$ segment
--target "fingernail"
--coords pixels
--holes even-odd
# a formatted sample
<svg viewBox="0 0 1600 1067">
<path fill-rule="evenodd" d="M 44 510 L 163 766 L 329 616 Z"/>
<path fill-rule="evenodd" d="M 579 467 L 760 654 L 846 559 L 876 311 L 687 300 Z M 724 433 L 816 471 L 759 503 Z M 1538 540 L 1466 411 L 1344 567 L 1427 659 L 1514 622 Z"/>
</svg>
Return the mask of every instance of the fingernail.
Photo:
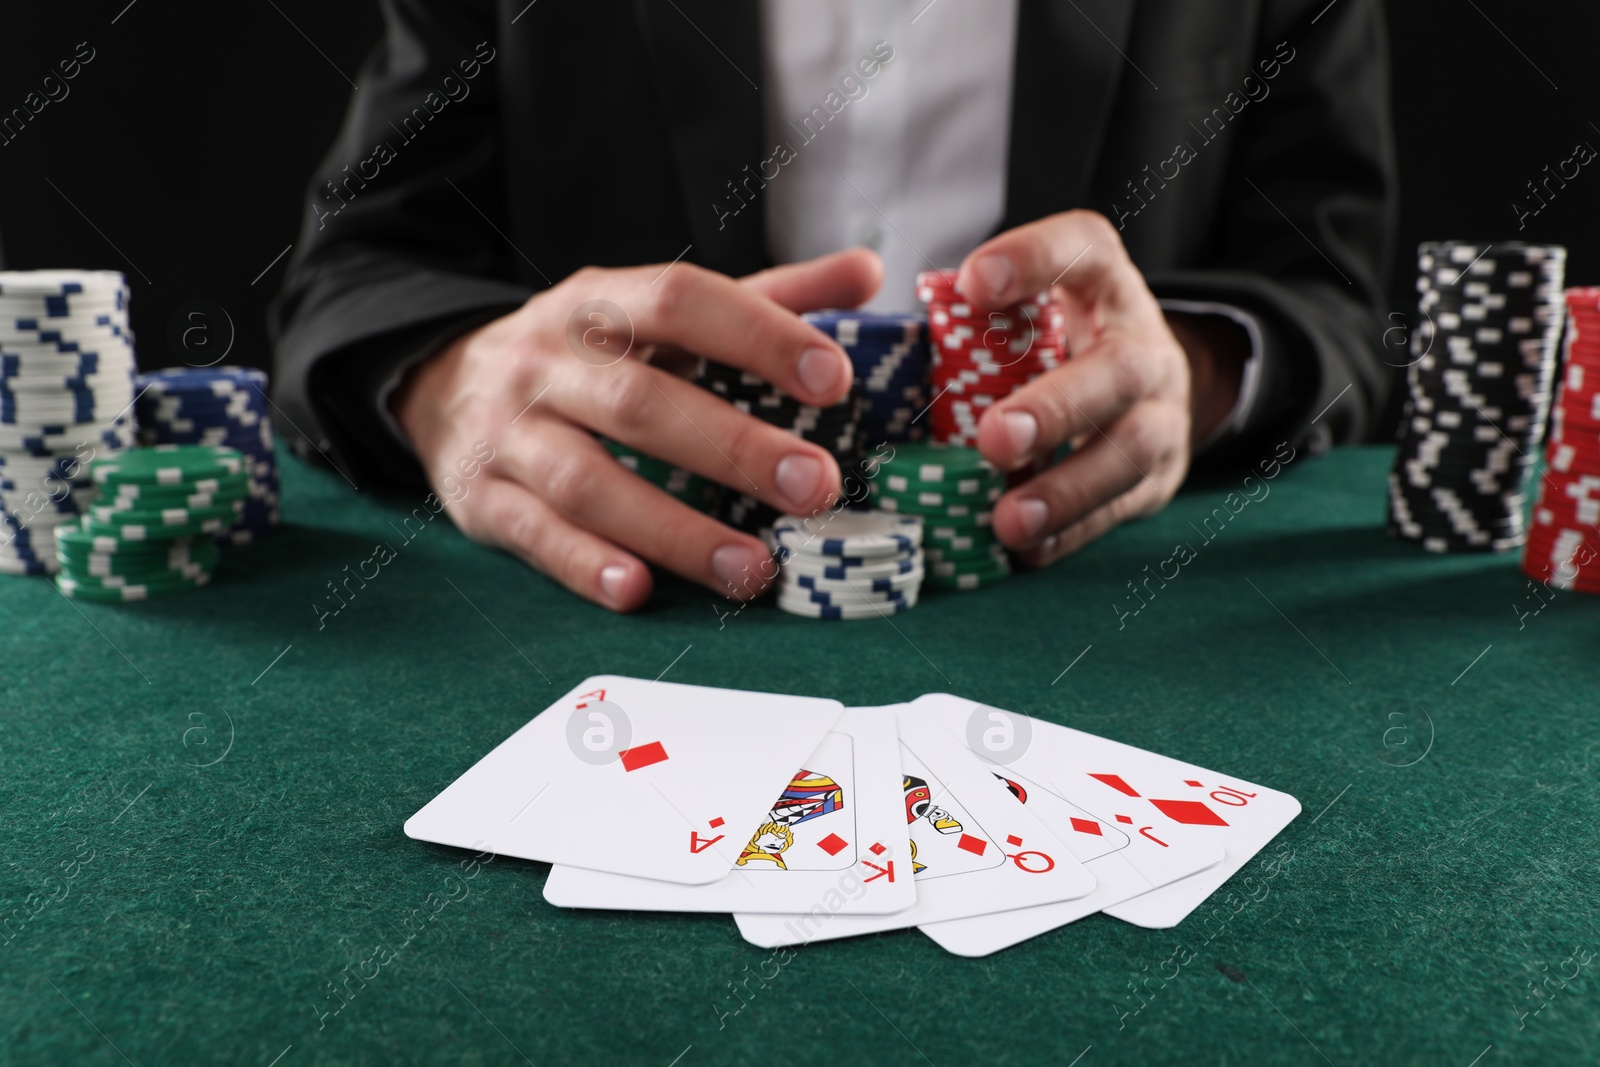
<svg viewBox="0 0 1600 1067">
<path fill-rule="evenodd" d="M 839 353 L 824 347 L 813 347 L 805 350 L 797 362 L 796 371 L 799 380 L 813 395 L 832 397 L 843 385 L 844 365 Z"/>
<path fill-rule="evenodd" d="M 1001 298 L 1007 292 L 1015 277 L 1015 269 L 1009 258 L 1001 255 L 989 255 L 977 259 L 973 265 L 974 271 L 994 298 Z"/>
<path fill-rule="evenodd" d="M 1031 541 L 1042 532 L 1049 517 L 1048 507 L 1042 499 L 1026 497 L 1017 501 L 1016 507 L 1025 539 Z"/>
<path fill-rule="evenodd" d="M 781 459 L 776 470 L 776 482 L 780 491 L 798 512 L 812 501 L 823 476 L 822 464 L 810 454 L 793 454 Z"/>
<path fill-rule="evenodd" d="M 712 555 L 712 571 L 724 585 L 730 587 L 730 592 L 736 592 L 760 579 L 756 569 L 758 561 L 754 553 L 743 544 L 728 544 L 718 548 Z"/>
<path fill-rule="evenodd" d="M 601 590 L 606 599 L 614 606 L 622 604 L 624 588 L 628 575 L 628 567 L 621 564 L 614 564 L 603 568 L 600 574 L 600 584 Z"/>
<path fill-rule="evenodd" d="M 1009 411 L 1004 414 L 1005 426 L 1013 447 L 1021 458 L 1032 452 L 1038 438 L 1039 428 L 1036 419 L 1027 411 Z"/>
</svg>

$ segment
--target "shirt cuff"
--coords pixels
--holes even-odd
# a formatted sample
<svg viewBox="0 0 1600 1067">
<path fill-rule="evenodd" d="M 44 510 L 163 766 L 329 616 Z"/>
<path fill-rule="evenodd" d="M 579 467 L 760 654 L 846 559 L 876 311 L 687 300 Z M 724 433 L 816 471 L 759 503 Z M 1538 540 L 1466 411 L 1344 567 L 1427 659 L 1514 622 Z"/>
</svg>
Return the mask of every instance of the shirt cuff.
<svg viewBox="0 0 1600 1067">
<path fill-rule="evenodd" d="M 1202 451 L 1221 440 L 1241 432 L 1248 423 L 1259 394 L 1264 345 L 1262 324 L 1254 315 L 1238 307 L 1221 303 L 1175 299 L 1159 299 L 1159 304 L 1164 311 L 1196 315 L 1214 315 L 1226 318 L 1243 328 L 1250 339 L 1250 351 L 1243 366 L 1238 398 L 1228 416 L 1197 446 L 1196 451 Z"/>
</svg>

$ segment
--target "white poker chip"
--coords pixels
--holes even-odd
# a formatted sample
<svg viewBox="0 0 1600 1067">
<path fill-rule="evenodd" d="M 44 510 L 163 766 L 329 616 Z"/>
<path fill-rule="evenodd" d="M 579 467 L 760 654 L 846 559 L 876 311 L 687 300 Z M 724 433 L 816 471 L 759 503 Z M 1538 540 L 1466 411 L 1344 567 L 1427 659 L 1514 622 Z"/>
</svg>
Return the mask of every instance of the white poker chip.
<svg viewBox="0 0 1600 1067">
<path fill-rule="evenodd" d="M 811 591 L 826 593 L 864 596 L 876 593 L 901 592 L 918 588 L 925 577 L 925 567 L 918 566 L 913 569 L 877 578 L 854 577 L 839 579 L 794 573 L 787 574 L 783 588 L 784 592 Z"/>
<path fill-rule="evenodd" d="M 778 594 L 778 606 L 791 609 L 795 606 L 820 605 L 832 608 L 866 608 L 873 605 L 882 608 L 894 608 L 923 590 L 921 584 L 916 589 L 899 592 L 881 593 L 859 597 L 854 593 L 824 593 L 811 589 L 787 589 Z"/>
<path fill-rule="evenodd" d="M 785 612 L 810 618 L 849 620 L 878 619 L 904 613 L 916 605 L 917 597 L 913 595 L 900 602 L 877 604 L 826 605 L 805 601 L 795 601 L 779 598 L 778 607 Z"/>
<path fill-rule="evenodd" d="M 922 540 L 922 521 L 918 516 L 892 515 L 882 511 L 842 511 L 813 518 L 782 516 L 774 524 L 773 533 L 779 544 L 792 553 L 815 556 L 872 559 L 894 556 L 920 545 Z"/>
<path fill-rule="evenodd" d="M 32 271 L 0 271 L 0 297 L 38 297 L 119 292 L 127 289 L 126 278 L 119 272 L 109 271 L 61 270 L 36 270 Z"/>
<path fill-rule="evenodd" d="M 908 552 L 899 556 L 865 560 L 848 564 L 827 557 L 792 554 L 781 563 L 781 574 L 831 580 L 870 581 L 909 573 L 921 567 L 921 552 Z"/>
</svg>

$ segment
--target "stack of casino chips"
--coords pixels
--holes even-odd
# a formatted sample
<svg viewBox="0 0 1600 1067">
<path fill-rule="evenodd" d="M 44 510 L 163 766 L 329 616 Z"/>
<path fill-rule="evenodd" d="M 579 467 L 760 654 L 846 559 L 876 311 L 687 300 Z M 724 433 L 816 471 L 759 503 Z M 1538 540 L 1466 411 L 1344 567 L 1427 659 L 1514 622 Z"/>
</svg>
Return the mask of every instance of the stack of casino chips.
<svg viewBox="0 0 1600 1067">
<path fill-rule="evenodd" d="M 1568 322 L 1564 372 L 1552 417 L 1544 472 L 1523 558 L 1523 570 L 1530 576 L 1556 587 L 1600 594 L 1600 288 L 1571 289 L 1566 295 Z"/>
<path fill-rule="evenodd" d="M 55 544 L 60 570 L 55 581 L 62 594 L 77 599 L 110 602 L 138 601 L 208 585 L 219 558 L 218 536 L 232 528 L 250 492 L 245 457 L 232 449 L 199 445 L 167 445 L 150 448 L 136 448 L 90 464 L 91 477 L 100 494 L 85 516 L 60 528 Z"/>
<path fill-rule="evenodd" d="M 1524 544 L 1525 483 L 1544 434 L 1553 386 L 1560 329 L 1565 250 L 1555 245 L 1425 243 L 1419 247 L 1419 325 L 1413 334 L 1399 452 L 1389 479 L 1390 533 L 1436 552 L 1507 550 Z"/>
<path fill-rule="evenodd" d="M 923 527 L 919 518 L 878 511 L 841 511 L 808 518 L 782 515 L 773 525 L 771 536 L 780 565 L 777 593 L 778 606 L 786 612 L 813 618 L 847 620 L 874 619 L 905 612 L 916 605 L 924 578 Z"/>
<path fill-rule="evenodd" d="M 920 517 L 924 528 L 923 545 L 927 574 L 925 584 L 932 588 L 969 590 L 983 587 L 1009 577 L 1012 571 L 1009 555 L 995 537 L 992 529 L 993 506 L 1005 490 L 1006 476 L 970 447 L 909 444 L 896 445 L 892 456 L 879 460 L 869 472 L 874 504 L 890 513 Z"/>
<path fill-rule="evenodd" d="M 807 405 L 781 391 L 753 373 L 706 360 L 696 382 L 729 402 L 733 407 L 825 449 L 847 471 L 857 463 L 862 448 L 861 427 L 864 399 L 859 380 L 855 383 L 849 396 L 838 404 L 823 408 Z M 732 527 L 755 535 L 771 528 L 782 513 L 745 493 L 730 490 L 723 497 L 717 517 Z"/>
<path fill-rule="evenodd" d="M 217 367 L 202 369 L 181 368 L 141 374 L 136 411 L 143 445 L 190 444 L 220 446 L 237 450 L 244 458 L 249 491 L 238 519 L 220 538 L 227 544 L 247 544 L 258 539 L 280 524 L 280 485 L 274 449 L 274 436 L 267 394 L 268 375 L 258 369 L 231 367 Z"/>
<path fill-rule="evenodd" d="M 930 358 L 926 320 L 921 315 L 856 311 L 824 311 L 804 314 L 803 318 L 831 336 L 849 356 L 865 399 L 860 431 L 864 447 L 869 449 L 879 443 L 917 440 L 923 435 L 924 426 L 916 421 L 928 405 L 927 382 Z"/>
<path fill-rule="evenodd" d="M 114 454 L 134 444 L 134 419 L 130 410 L 135 362 L 128 312 L 129 291 L 123 276 L 113 271 L 0 272 L 0 574 L 49 574 L 56 569 L 56 532 L 79 515 L 92 494 L 87 465 L 94 457 Z"/>
<path fill-rule="evenodd" d="M 721 499 L 722 487 L 716 483 L 612 440 L 602 439 L 603 445 L 617 460 L 621 466 L 698 511 L 712 513 Z"/>
<path fill-rule="evenodd" d="M 931 353 L 930 391 L 935 403 L 930 413 L 930 436 L 936 443 L 976 446 L 979 420 L 988 408 L 1038 376 L 1061 365 L 1067 354 L 1064 304 L 1050 291 L 1041 292 L 1002 312 L 984 313 L 967 302 L 954 288 L 955 270 L 922 272 L 917 278 L 918 298 L 927 305 Z"/>
</svg>

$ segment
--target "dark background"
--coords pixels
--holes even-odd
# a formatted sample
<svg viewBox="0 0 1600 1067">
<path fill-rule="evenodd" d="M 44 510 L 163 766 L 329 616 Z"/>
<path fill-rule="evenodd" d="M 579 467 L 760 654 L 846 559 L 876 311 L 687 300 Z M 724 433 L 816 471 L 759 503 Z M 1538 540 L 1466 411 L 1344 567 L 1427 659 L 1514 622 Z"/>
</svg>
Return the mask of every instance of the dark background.
<svg viewBox="0 0 1600 1067">
<path fill-rule="evenodd" d="M 0 227 L 9 268 L 106 268 L 123 270 L 135 284 L 134 319 L 141 365 L 155 367 L 178 362 L 168 343 L 169 325 L 195 300 L 225 309 L 238 334 L 228 362 L 267 365 L 263 310 L 280 282 L 287 257 L 275 260 L 297 237 L 300 198 L 308 178 L 337 128 L 361 61 L 380 29 L 375 3 L 249 0 L 224 5 L 183 0 L 95 0 L 87 3 L 11 4 L 0 20 L 0 112 L 8 112 L 84 40 L 97 51 L 62 101 L 49 104 L 0 155 Z M 1600 175 L 1587 168 L 1519 233 L 1510 202 L 1544 167 L 1568 158 L 1580 139 L 1600 147 L 1599 68 L 1593 61 L 1600 6 L 1559 0 L 1406 0 L 1390 4 L 1396 122 L 1402 172 L 1402 215 L 1390 310 L 1409 315 L 1413 308 L 1414 246 L 1422 239 L 1525 240 L 1567 244 L 1570 281 L 1600 284 Z"/>
</svg>

